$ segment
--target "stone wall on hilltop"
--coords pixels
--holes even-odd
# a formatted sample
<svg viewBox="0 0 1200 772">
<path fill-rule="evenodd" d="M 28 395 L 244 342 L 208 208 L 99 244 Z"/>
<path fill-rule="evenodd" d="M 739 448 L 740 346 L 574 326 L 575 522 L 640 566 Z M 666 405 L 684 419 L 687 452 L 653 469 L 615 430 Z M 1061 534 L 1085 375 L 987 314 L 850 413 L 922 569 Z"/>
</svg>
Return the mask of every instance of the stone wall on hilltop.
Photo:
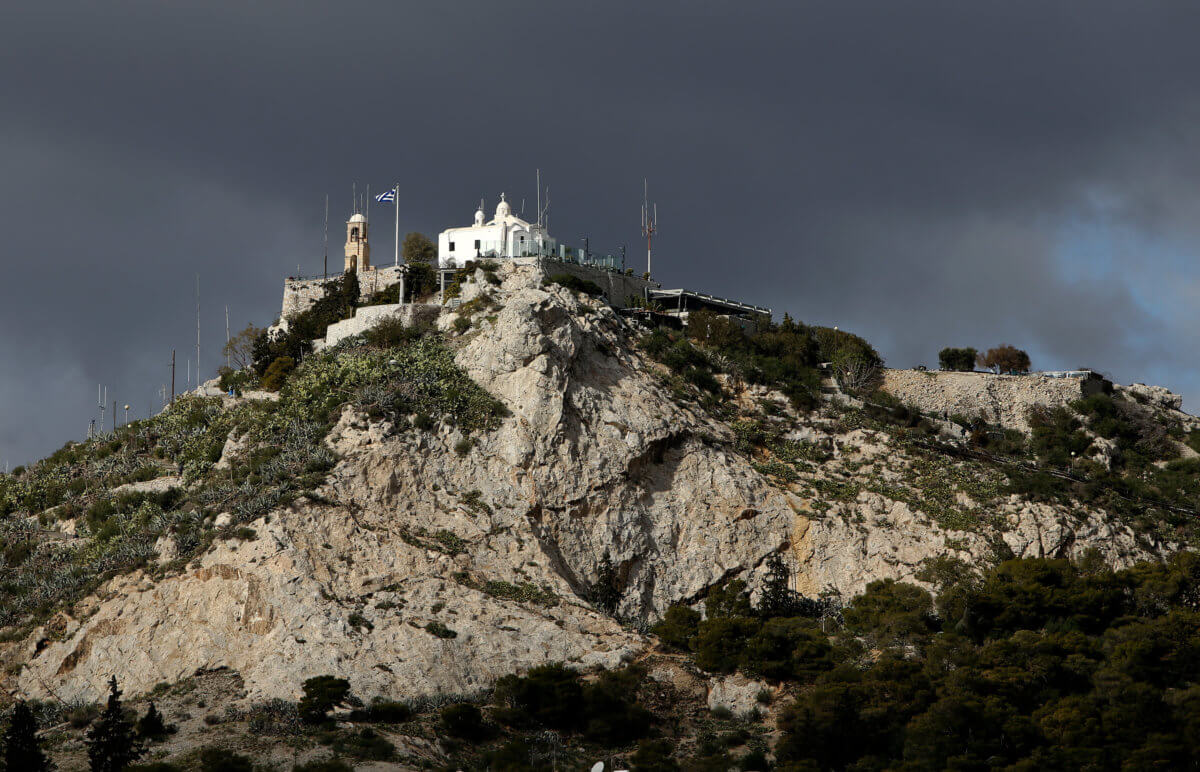
<svg viewBox="0 0 1200 772">
<path fill-rule="evenodd" d="M 957 415 L 973 418 L 982 414 L 988 423 L 1029 432 L 1028 411 L 1033 406 L 1055 407 L 1067 405 L 1084 396 L 1083 381 L 1073 378 L 1053 378 L 1036 375 L 1002 375 L 976 372 L 928 371 L 889 369 L 884 372 L 883 390 L 922 412 L 941 418 Z"/>
</svg>

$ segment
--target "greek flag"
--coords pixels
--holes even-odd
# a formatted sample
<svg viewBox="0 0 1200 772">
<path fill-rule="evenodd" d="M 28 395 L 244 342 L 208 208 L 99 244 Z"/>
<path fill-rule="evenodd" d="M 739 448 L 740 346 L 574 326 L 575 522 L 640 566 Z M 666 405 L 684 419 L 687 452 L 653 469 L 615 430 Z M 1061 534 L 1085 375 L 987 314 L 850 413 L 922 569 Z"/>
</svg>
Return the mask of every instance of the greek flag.
<svg viewBox="0 0 1200 772">
<path fill-rule="evenodd" d="M 396 193 L 395 189 L 391 189 L 375 196 L 375 201 L 383 203 L 390 202 L 394 202 L 396 197 Z"/>
</svg>

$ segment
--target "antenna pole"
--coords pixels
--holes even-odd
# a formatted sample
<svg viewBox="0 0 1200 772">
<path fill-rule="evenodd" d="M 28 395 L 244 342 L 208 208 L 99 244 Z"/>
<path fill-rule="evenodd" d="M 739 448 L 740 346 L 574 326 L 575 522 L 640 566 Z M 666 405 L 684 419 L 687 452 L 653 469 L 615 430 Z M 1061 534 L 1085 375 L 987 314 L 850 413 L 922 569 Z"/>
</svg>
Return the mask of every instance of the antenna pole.
<svg viewBox="0 0 1200 772">
<path fill-rule="evenodd" d="M 325 202 L 325 214 L 324 237 L 324 250 L 323 273 L 323 280 L 327 279 L 328 271 L 328 228 L 329 206 L 329 195 L 326 193 Z"/>
<path fill-rule="evenodd" d="M 394 240 L 395 242 L 394 267 L 398 268 L 399 248 L 399 233 L 398 229 L 399 217 L 399 195 L 398 191 L 399 187 L 398 181 L 394 184 L 393 193 L 393 203 L 395 210 Z"/>
<path fill-rule="evenodd" d="M 230 356 L 228 350 L 228 346 L 230 342 L 229 308 L 227 304 L 225 308 L 226 334 L 225 364 L 227 368 L 230 366 Z"/>
<path fill-rule="evenodd" d="M 173 405 L 175 398 L 175 393 L 176 389 L 175 385 L 176 379 L 175 380 L 176 370 L 176 352 L 173 348 L 172 352 L 171 367 L 171 404 Z"/>
<path fill-rule="evenodd" d="M 647 276 L 651 271 L 652 239 L 657 229 L 657 216 L 656 205 L 651 205 L 648 199 L 648 183 L 644 178 L 644 195 L 642 209 L 642 234 L 647 238 Z"/>
<path fill-rule="evenodd" d="M 198 272 L 196 275 L 196 329 L 197 333 L 196 342 L 196 351 L 197 367 L 196 371 L 197 379 L 196 385 L 199 386 L 200 368 L 200 340 L 201 336 L 200 321 L 200 278 Z"/>
</svg>

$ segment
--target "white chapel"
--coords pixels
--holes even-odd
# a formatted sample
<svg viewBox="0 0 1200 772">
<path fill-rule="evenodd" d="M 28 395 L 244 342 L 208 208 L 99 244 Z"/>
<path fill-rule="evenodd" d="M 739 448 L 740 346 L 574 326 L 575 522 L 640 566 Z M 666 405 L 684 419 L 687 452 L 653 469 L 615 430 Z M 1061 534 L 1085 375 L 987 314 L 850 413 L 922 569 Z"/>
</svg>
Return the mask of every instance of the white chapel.
<svg viewBox="0 0 1200 772">
<path fill-rule="evenodd" d="M 492 220 L 486 222 L 482 203 L 474 215 L 474 225 L 452 228 L 440 232 L 438 243 L 439 265 L 444 268 L 462 267 L 466 262 L 480 258 L 506 258 L 542 255 L 551 257 L 557 253 L 557 242 L 549 235 L 545 225 L 526 222 L 511 212 L 511 208 L 502 193 Z"/>
</svg>

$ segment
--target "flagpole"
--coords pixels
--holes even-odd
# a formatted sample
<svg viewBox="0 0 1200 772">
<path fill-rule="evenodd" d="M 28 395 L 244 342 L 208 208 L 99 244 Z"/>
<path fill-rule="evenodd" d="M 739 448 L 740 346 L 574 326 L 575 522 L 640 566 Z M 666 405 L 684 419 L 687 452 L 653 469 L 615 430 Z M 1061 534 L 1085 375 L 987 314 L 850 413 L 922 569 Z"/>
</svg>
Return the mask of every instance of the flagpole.
<svg viewBox="0 0 1200 772">
<path fill-rule="evenodd" d="M 398 202 L 398 181 L 393 188 L 394 198 L 393 202 L 395 209 L 395 255 L 394 266 L 398 268 L 399 247 L 398 228 Z"/>
</svg>

